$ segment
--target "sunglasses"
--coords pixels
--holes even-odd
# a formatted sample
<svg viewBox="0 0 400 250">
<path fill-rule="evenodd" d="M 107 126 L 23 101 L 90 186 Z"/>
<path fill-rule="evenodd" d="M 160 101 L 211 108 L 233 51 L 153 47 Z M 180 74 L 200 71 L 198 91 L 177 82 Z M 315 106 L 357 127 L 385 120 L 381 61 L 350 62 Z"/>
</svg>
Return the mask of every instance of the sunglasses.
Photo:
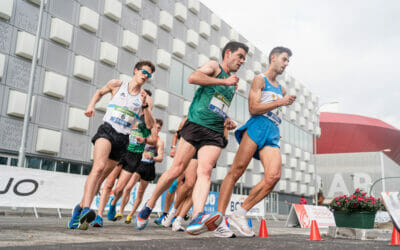
<svg viewBox="0 0 400 250">
<path fill-rule="evenodd" d="M 146 70 L 145 69 L 141 69 L 141 72 L 146 75 L 147 75 L 147 76 L 149 80 L 152 76 L 153 75 Z"/>
</svg>

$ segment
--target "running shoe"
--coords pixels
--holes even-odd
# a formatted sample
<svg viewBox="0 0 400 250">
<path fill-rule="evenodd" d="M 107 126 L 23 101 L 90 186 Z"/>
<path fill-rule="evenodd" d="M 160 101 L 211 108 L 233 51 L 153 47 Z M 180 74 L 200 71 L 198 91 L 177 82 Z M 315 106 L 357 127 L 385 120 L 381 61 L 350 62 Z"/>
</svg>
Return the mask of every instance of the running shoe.
<svg viewBox="0 0 400 250">
<path fill-rule="evenodd" d="M 186 221 L 190 219 L 188 218 L 190 218 L 188 214 L 187 213 L 184 217 L 185 222 Z"/>
<path fill-rule="evenodd" d="M 166 214 L 162 214 L 160 217 L 154 220 L 154 223 L 158 225 L 158 226 L 162 226 L 161 221 L 162 223 L 163 218 L 167 215 Z"/>
<path fill-rule="evenodd" d="M 236 236 L 230 229 L 229 227 L 226 219 L 223 219 L 221 223 L 214 232 L 214 236 L 224 238 L 235 238 Z"/>
<path fill-rule="evenodd" d="M 116 213 L 115 217 L 114 217 L 113 221 L 117 221 L 122 219 L 123 217 L 124 216 L 120 213 Z"/>
<path fill-rule="evenodd" d="M 83 209 L 80 215 L 79 222 L 79 226 L 77 227 L 81 230 L 86 230 L 89 228 L 89 224 L 96 219 L 96 215 L 95 211 L 87 207 Z"/>
<path fill-rule="evenodd" d="M 233 213 L 228 219 L 228 223 L 233 226 L 243 235 L 247 237 L 254 237 L 255 235 L 254 231 L 249 227 L 248 222 L 248 221 L 245 216 L 240 216 L 235 213 Z"/>
<path fill-rule="evenodd" d="M 166 227 L 170 227 L 172 223 L 173 218 L 175 218 L 176 211 L 175 209 L 171 209 L 171 211 L 163 218 L 162 223 L 161 221 L 162 226 Z"/>
<path fill-rule="evenodd" d="M 96 219 L 90 224 L 94 227 L 103 227 L 103 221 L 102 216 L 101 218 L 98 214 L 96 217 Z"/>
<path fill-rule="evenodd" d="M 168 227 L 172 227 L 172 225 L 176 219 L 178 217 L 175 216 L 172 220 L 170 226 Z"/>
<path fill-rule="evenodd" d="M 381 193 L 384 205 L 390 216 L 394 225 L 398 232 L 400 232 L 400 192 L 383 192 Z"/>
<path fill-rule="evenodd" d="M 107 215 L 108 220 L 113 221 L 114 221 L 114 219 L 116 215 L 116 205 L 111 205 L 110 203 L 109 209 Z"/>
<path fill-rule="evenodd" d="M 197 235 L 203 233 L 207 231 L 214 231 L 219 225 L 222 221 L 223 218 L 222 213 L 218 212 L 214 212 L 216 213 L 209 214 L 205 214 L 203 213 L 196 215 L 188 226 L 186 230 L 187 234 Z"/>
<path fill-rule="evenodd" d="M 127 224 L 131 224 L 132 222 L 132 216 L 128 215 L 126 218 L 125 223 Z"/>
<path fill-rule="evenodd" d="M 181 231 L 185 231 L 185 229 L 182 225 L 183 218 L 181 217 L 176 217 L 176 218 L 172 224 L 172 231 L 176 232 Z"/>
<path fill-rule="evenodd" d="M 136 217 L 134 224 L 134 225 L 137 230 L 141 230 L 145 229 L 148 224 L 149 219 L 152 209 L 151 209 L 145 205 L 143 208 Z"/>
<path fill-rule="evenodd" d="M 72 217 L 69 222 L 68 224 L 68 228 L 70 229 L 74 229 L 78 228 L 79 224 L 79 218 L 82 211 L 82 207 L 81 209 L 80 204 L 79 204 L 75 206 L 72 212 Z"/>
</svg>

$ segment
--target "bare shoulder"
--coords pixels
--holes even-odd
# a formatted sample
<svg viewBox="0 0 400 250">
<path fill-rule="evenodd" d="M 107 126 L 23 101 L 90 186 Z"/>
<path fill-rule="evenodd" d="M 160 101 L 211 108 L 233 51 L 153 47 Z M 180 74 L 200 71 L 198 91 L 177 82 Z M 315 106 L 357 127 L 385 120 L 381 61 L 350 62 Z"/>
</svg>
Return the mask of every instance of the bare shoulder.
<svg viewBox="0 0 400 250">
<path fill-rule="evenodd" d="M 110 80 L 107 84 L 109 87 L 113 89 L 114 88 L 119 88 L 122 84 L 122 80 L 117 79 L 114 79 Z"/>
<path fill-rule="evenodd" d="M 256 89 L 263 89 L 265 87 L 265 83 L 264 78 L 262 75 L 259 75 L 255 76 L 252 82 L 251 88 Z"/>
<path fill-rule="evenodd" d="M 218 62 L 214 61 L 215 60 L 210 60 L 201 66 L 198 70 L 199 71 L 206 74 L 210 76 L 215 75 L 218 71 L 219 66 Z"/>
</svg>

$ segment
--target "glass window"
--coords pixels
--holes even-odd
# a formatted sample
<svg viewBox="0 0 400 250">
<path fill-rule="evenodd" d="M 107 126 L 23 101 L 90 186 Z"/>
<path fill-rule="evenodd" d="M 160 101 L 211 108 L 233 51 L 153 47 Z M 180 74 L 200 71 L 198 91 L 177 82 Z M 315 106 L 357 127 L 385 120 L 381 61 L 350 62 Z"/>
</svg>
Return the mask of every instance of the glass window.
<svg viewBox="0 0 400 250">
<path fill-rule="evenodd" d="M 38 169 L 40 168 L 40 164 L 41 160 L 37 158 L 33 157 L 27 157 L 26 160 L 26 167 L 29 168 Z"/>
<path fill-rule="evenodd" d="M 68 172 L 68 163 L 66 162 L 61 161 L 57 161 L 56 167 L 56 171 L 59 172 Z"/>
<path fill-rule="evenodd" d="M 193 71 L 192 69 L 186 66 L 183 66 L 183 76 L 181 80 L 182 81 L 183 91 L 182 95 L 190 100 L 192 100 L 194 95 L 196 85 L 190 84 L 188 83 L 188 79 L 190 75 Z"/>
<path fill-rule="evenodd" d="M 52 160 L 43 159 L 42 161 L 42 165 L 41 169 L 43 170 L 54 171 L 55 163 L 55 162 L 56 161 Z"/>
<path fill-rule="evenodd" d="M 81 164 L 79 164 L 71 163 L 70 166 L 70 173 L 77 174 L 81 174 Z"/>
<path fill-rule="evenodd" d="M 239 122 L 243 122 L 244 120 L 245 104 L 245 100 L 242 96 L 238 95 L 237 96 L 236 102 L 237 100 L 236 109 L 236 118 Z"/>
<path fill-rule="evenodd" d="M 237 98 L 238 98 L 236 94 L 232 99 L 231 104 L 228 111 L 228 115 L 231 119 L 236 120 L 236 108 Z"/>
<path fill-rule="evenodd" d="M 250 119 L 250 115 L 248 107 L 248 99 L 245 99 L 245 114 L 244 112 L 245 117 L 245 121 L 248 121 Z"/>
<path fill-rule="evenodd" d="M 290 123 L 290 144 L 295 145 L 295 127 L 294 125 Z"/>
<path fill-rule="evenodd" d="M 16 158 L 11 158 L 10 165 L 11 166 L 18 166 L 18 159 Z"/>
<path fill-rule="evenodd" d="M 83 166 L 82 167 L 82 174 L 85 175 L 89 175 L 91 168 L 91 166 L 85 165 Z"/>
<path fill-rule="evenodd" d="M 181 95 L 182 93 L 182 82 L 183 70 L 182 63 L 179 62 L 173 59 L 172 58 L 171 65 L 169 87 L 170 90 L 176 93 Z"/>
<path fill-rule="evenodd" d="M 8 158 L 6 157 L 0 156 L 0 165 L 7 165 L 8 161 Z"/>
</svg>

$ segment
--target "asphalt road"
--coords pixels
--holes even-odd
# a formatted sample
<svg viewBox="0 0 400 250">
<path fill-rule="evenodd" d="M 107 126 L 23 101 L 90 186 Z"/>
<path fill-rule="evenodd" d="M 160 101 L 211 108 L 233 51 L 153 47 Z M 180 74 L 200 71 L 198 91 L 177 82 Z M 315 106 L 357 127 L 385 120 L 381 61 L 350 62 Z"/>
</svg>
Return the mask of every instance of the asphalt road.
<svg viewBox="0 0 400 250">
<path fill-rule="evenodd" d="M 62 219 L 45 217 L 37 219 L 30 217 L 8 216 L 0 216 L 0 248 L 15 249 L 238 249 L 242 250 L 247 249 L 356 249 L 394 249 L 385 241 L 366 241 L 328 238 L 325 234 L 326 230 L 321 229 L 322 237 L 326 240 L 317 242 L 308 240 L 310 230 L 298 228 L 284 228 L 284 221 L 267 221 L 269 238 L 250 238 L 238 237 L 234 239 L 224 239 L 213 237 L 213 233 L 208 233 L 198 236 L 190 236 L 183 232 L 176 233 L 166 228 L 162 228 L 150 223 L 147 229 L 142 231 L 135 230 L 132 225 L 127 225 L 122 222 L 106 222 L 104 228 L 91 228 L 86 231 L 66 229 L 67 218 Z M 259 225 L 258 221 L 252 221 L 257 233 Z"/>
</svg>

